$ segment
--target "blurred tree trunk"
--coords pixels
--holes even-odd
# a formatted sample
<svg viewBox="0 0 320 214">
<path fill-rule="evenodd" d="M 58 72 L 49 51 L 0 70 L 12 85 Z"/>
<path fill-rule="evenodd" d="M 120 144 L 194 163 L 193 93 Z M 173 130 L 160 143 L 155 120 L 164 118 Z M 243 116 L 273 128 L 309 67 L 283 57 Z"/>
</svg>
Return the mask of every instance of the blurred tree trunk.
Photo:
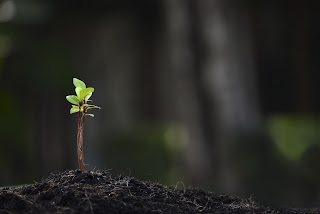
<svg viewBox="0 0 320 214">
<path fill-rule="evenodd" d="M 256 131 L 259 123 L 259 114 L 257 100 L 257 92 L 254 74 L 254 62 L 252 50 L 252 44 L 250 19 L 248 5 L 244 2 L 229 0 L 221 1 L 201 0 L 196 2 L 195 8 L 199 17 L 199 29 L 198 33 L 203 37 L 201 39 L 204 52 L 201 59 L 203 84 L 210 99 L 214 106 L 211 110 L 212 119 L 215 129 L 215 141 L 218 145 L 219 151 L 219 182 L 224 191 L 229 192 L 238 192 L 238 187 L 239 173 L 236 168 L 236 164 L 235 153 L 236 143 L 241 143 L 240 137 L 246 133 Z"/>
<path fill-rule="evenodd" d="M 291 11 L 292 15 L 291 26 L 291 34 L 293 38 L 292 47 L 293 47 L 292 56 L 293 67 L 292 65 L 293 73 L 293 83 L 296 87 L 293 88 L 296 99 L 294 100 L 295 110 L 300 113 L 315 112 L 313 100 L 314 96 L 314 91 L 312 87 L 311 64 L 309 60 L 311 57 L 309 56 L 310 50 L 309 51 L 310 46 L 309 41 L 310 41 L 309 32 L 309 23 L 308 19 L 310 15 L 309 15 L 307 10 L 306 5 L 302 5 L 297 3 L 293 3 Z"/>
<path fill-rule="evenodd" d="M 167 0 L 165 4 L 165 20 L 166 32 L 165 36 L 167 63 L 167 67 L 162 69 L 161 78 L 162 93 L 164 101 L 160 102 L 165 115 L 172 120 L 176 120 L 182 123 L 185 129 L 188 134 L 186 140 L 185 157 L 187 176 L 192 183 L 201 183 L 209 174 L 208 172 L 214 168 L 209 170 L 211 161 L 212 151 L 206 149 L 206 140 L 201 115 L 201 104 L 199 98 L 196 80 L 197 76 L 194 69 L 195 57 L 191 41 L 191 24 L 192 20 L 190 16 L 190 5 L 188 1 L 182 0 L 171 1 Z"/>
<path fill-rule="evenodd" d="M 224 192 L 236 192 L 238 188 L 238 172 L 235 168 L 234 149 L 241 134 L 255 130 L 259 122 L 259 115 L 257 103 L 256 90 L 250 33 L 250 19 L 246 6 L 243 2 L 202 0 L 196 1 L 168 1 L 166 3 L 166 23 L 168 31 L 167 45 L 168 49 L 169 67 L 173 74 L 169 74 L 173 87 L 171 96 L 178 115 L 178 119 L 185 124 L 190 136 L 187 146 L 186 159 L 188 174 L 193 182 L 201 184 L 203 178 L 210 176 L 215 186 L 220 186 Z"/>
</svg>

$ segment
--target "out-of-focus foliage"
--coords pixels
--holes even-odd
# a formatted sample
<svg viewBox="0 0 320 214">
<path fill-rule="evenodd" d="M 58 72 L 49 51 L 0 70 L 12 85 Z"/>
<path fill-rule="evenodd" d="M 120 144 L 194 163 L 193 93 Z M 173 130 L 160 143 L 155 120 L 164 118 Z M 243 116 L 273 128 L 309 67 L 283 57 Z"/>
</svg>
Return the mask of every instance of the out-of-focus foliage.
<svg viewBox="0 0 320 214">
<path fill-rule="evenodd" d="M 305 151 L 314 146 L 320 146 L 320 121 L 314 116 L 290 115 L 275 115 L 270 118 L 269 125 L 270 134 L 274 142 L 278 149 L 284 156 L 290 160 L 297 161 L 301 158 Z"/>
</svg>

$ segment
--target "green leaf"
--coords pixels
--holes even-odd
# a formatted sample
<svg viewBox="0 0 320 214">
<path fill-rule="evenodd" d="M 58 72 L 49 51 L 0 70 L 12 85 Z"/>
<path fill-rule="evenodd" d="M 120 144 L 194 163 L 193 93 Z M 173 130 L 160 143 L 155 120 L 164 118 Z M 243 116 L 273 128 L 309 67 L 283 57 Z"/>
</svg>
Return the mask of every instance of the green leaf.
<svg viewBox="0 0 320 214">
<path fill-rule="evenodd" d="M 85 89 L 86 88 L 86 84 L 82 81 L 76 78 L 73 78 L 73 83 L 75 87 L 80 87 L 81 89 Z"/>
<path fill-rule="evenodd" d="M 93 105 L 87 105 L 87 109 L 94 109 L 92 108 L 102 109 L 100 107 Z"/>
<path fill-rule="evenodd" d="M 73 106 L 70 110 L 70 114 L 72 114 L 80 111 L 79 107 L 75 106 Z"/>
<path fill-rule="evenodd" d="M 66 96 L 66 99 L 71 103 L 77 105 L 79 104 L 79 100 L 78 100 L 77 96 L 73 95 L 70 95 Z"/>
<path fill-rule="evenodd" d="M 90 97 L 92 96 L 92 92 L 88 94 L 85 98 L 85 102 L 88 102 Z"/>
<path fill-rule="evenodd" d="M 94 92 L 94 88 L 90 87 L 88 88 L 82 89 L 80 92 L 80 96 L 78 96 L 79 98 L 79 100 L 83 100 L 83 98 L 84 98 L 90 94 L 90 93 Z"/>
<path fill-rule="evenodd" d="M 89 116 L 94 117 L 94 114 L 86 114 L 86 116 Z"/>
<path fill-rule="evenodd" d="M 78 87 L 76 87 L 75 89 L 76 95 L 77 93 L 78 99 L 80 97 L 80 93 L 82 90 L 82 88 Z M 80 100 L 81 99 L 79 99 L 79 100 Z"/>
</svg>

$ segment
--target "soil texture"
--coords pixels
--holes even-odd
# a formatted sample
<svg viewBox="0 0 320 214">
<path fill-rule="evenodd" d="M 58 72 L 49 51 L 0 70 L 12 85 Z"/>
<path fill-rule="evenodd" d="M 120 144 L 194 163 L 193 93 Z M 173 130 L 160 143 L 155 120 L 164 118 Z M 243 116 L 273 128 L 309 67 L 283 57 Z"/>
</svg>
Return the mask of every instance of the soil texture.
<svg viewBox="0 0 320 214">
<path fill-rule="evenodd" d="M 39 183 L 17 188 L 10 188 L 6 187 L 0 189 L 0 213 L 68 213 L 72 214 L 77 213 L 92 213 L 97 214 L 101 213 L 120 214 L 142 214 L 196 213 L 204 213 L 227 214 L 231 213 L 246 214 L 262 213 L 271 214 L 282 213 L 289 214 L 312 213 L 320 213 L 320 209 L 280 209 L 272 208 L 260 205 L 251 199 L 243 199 L 227 196 L 229 195 L 219 195 L 199 189 L 189 189 L 179 190 L 172 186 L 166 187 L 156 183 L 141 181 L 131 177 L 121 176 L 114 178 L 106 171 L 98 172 L 85 172 L 70 170 L 61 173 L 53 174 Z"/>
</svg>

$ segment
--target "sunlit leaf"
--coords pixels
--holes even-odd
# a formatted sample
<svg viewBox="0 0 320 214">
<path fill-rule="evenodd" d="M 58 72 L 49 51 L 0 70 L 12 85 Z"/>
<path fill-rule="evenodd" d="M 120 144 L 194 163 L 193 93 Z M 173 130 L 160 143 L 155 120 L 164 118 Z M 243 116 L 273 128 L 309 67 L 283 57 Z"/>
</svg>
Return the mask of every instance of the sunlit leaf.
<svg viewBox="0 0 320 214">
<path fill-rule="evenodd" d="M 74 95 L 70 95 L 66 96 L 66 98 L 70 103 L 74 104 L 70 110 L 70 114 L 72 114 L 77 112 L 81 113 L 82 111 L 83 115 L 87 115 L 93 117 L 94 117 L 94 114 L 86 114 L 87 110 L 96 108 L 97 109 L 102 109 L 98 106 L 92 105 L 90 105 L 86 103 L 92 100 L 89 100 L 92 95 L 94 91 L 94 89 L 95 88 L 91 87 L 86 88 L 86 84 L 82 81 L 76 78 L 73 78 L 73 83 L 75 87 L 76 96 Z"/>
<path fill-rule="evenodd" d="M 92 92 L 88 94 L 85 98 L 85 102 L 88 102 L 89 98 L 92 96 Z"/>
<path fill-rule="evenodd" d="M 80 96 L 78 96 L 79 98 L 79 100 L 83 100 L 83 98 L 87 96 L 91 93 L 94 92 L 94 88 L 90 87 L 88 88 L 82 89 L 80 92 Z"/>
<path fill-rule="evenodd" d="M 85 89 L 86 88 L 86 84 L 82 81 L 76 78 L 73 78 L 73 83 L 75 87 L 80 87 L 81 89 Z"/>
<path fill-rule="evenodd" d="M 99 106 L 91 105 L 87 105 L 87 109 L 93 109 L 94 108 L 101 109 Z"/>
<path fill-rule="evenodd" d="M 66 99 L 71 103 L 77 105 L 79 104 L 79 100 L 78 100 L 77 96 L 73 95 L 70 95 L 66 96 Z"/>
<path fill-rule="evenodd" d="M 79 99 L 80 96 L 80 92 L 82 91 L 82 88 L 78 87 L 76 87 L 75 90 L 76 93 Z M 80 98 L 80 100 L 81 100 L 81 99 Z"/>
<path fill-rule="evenodd" d="M 75 107 L 73 106 L 70 110 L 70 114 L 72 114 L 80 111 L 81 110 L 77 107 Z"/>
</svg>

